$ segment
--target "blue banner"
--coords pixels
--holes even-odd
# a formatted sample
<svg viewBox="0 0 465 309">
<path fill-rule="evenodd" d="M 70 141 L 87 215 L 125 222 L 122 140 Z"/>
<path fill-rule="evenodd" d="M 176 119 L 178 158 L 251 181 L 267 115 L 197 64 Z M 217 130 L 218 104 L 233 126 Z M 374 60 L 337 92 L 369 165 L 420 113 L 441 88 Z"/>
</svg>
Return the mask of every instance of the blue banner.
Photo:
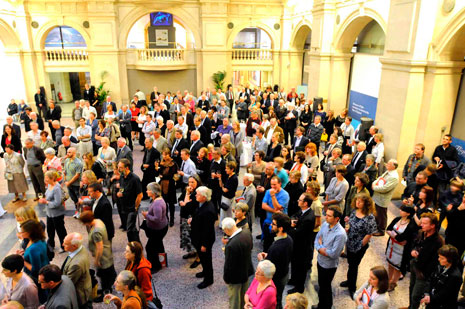
<svg viewBox="0 0 465 309">
<path fill-rule="evenodd" d="M 465 141 L 457 138 L 455 137 L 453 137 L 452 142 L 451 144 L 455 147 L 456 147 L 458 153 L 459 159 L 461 162 L 465 162 Z"/>
<path fill-rule="evenodd" d="M 356 91 L 350 90 L 349 107 L 349 115 L 357 122 L 353 122 L 354 129 L 357 123 L 360 123 L 361 117 L 367 117 L 375 120 L 377 107 L 377 103 L 378 99 L 374 97 L 360 93 Z"/>
</svg>

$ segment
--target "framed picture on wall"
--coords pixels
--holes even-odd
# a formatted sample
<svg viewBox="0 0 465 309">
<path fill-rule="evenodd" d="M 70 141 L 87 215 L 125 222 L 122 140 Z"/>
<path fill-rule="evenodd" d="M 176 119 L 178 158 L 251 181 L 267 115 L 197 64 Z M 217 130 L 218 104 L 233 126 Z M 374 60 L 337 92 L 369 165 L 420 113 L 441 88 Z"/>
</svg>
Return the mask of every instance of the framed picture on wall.
<svg viewBox="0 0 465 309">
<path fill-rule="evenodd" d="M 156 31 L 155 29 L 155 33 L 156 41 L 155 39 L 156 46 L 168 46 L 169 44 L 168 33 L 168 29 L 157 29 Z"/>
</svg>

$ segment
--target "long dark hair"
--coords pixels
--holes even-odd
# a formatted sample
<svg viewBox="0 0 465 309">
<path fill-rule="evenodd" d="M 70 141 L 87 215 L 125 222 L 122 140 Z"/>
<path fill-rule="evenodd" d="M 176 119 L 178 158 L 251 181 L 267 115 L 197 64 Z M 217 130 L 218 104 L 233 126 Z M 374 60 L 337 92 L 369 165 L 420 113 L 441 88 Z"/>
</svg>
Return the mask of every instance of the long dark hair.
<svg viewBox="0 0 465 309">
<path fill-rule="evenodd" d="M 7 135 L 5 130 L 7 126 L 8 127 L 9 127 L 11 131 L 11 135 L 12 137 L 17 135 L 16 134 L 12 126 L 8 124 L 7 123 L 4 127 L 4 132 L 2 133 L 6 136 Z"/>
<path fill-rule="evenodd" d="M 135 256 L 134 262 L 133 263 L 133 267 L 135 267 L 136 269 L 140 262 L 143 257 L 143 248 L 140 242 L 134 241 L 130 242 L 128 242 L 127 246 L 129 247 L 131 251 Z M 131 266 L 131 262 L 129 261 L 128 261 L 125 268 L 127 270 L 132 270 L 128 268 Z"/>
<path fill-rule="evenodd" d="M 27 220 L 20 225 L 21 230 L 29 234 L 29 235 L 28 239 L 32 242 L 34 243 L 38 241 L 43 240 L 45 239 L 45 235 L 44 230 L 40 222 L 33 220 Z"/>
<path fill-rule="evenodd" d="M 378 289 L 377 294 L 382 294 L 386 293 L 389 287 L 389 281 L 388 274 L 386 270 L 383 266 L 376 266 L 370 269 L 370 270 L 373 274 L 378 280 Z"/>
</svg>

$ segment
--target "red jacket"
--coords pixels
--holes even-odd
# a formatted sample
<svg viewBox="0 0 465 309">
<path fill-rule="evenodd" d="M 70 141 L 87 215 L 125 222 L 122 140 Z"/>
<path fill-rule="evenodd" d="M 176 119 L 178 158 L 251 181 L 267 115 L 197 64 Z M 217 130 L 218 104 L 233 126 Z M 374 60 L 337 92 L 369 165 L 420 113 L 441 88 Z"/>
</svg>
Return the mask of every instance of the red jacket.
<svg viewBox="0 0 465 309">
<path fill-rule="evenodd" d="M 153 299 L 152 286 L 151 264 L 146 258 L 142 257 L 142 258 L 138 265 L 130 264 L 125 270 L 131 270 L 135 275 L 137 279 L 138 285 L 142 291 L 145 295 L 147 301 L 151 301 Z"/>
</svg>

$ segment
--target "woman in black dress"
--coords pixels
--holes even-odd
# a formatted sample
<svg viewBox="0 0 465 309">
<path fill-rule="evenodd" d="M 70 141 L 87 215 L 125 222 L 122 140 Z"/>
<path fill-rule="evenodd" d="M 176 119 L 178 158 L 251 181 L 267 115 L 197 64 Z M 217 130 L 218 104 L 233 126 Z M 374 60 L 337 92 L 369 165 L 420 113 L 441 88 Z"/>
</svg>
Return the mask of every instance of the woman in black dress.
<svg viewBox="0 0 465 309">
<path fill-rule="evenodd" d="M 290 171 L 294 163 L 294 162 L 291 156 L 291 147 L 289 146 L 283 146 L 281 152 L 281 157 L 283 157 L 285 161 L 284 163 L 284 167 L 283 167 L 286 171 Z"/>
<path fill-rule="evenodd" d="M 270 145 L 268 146 L 267 153 L 265 159 L 265 161 L 269 162 L 273 162 L 274 158 L 280 156 L 282 147 L 280 143 L 279 145 L 279 132 L 275 132 L 272 136 Z"/>
<path fill-rule="evenodd" d="M 308 128 L 310 125 L 312 121 L 312 111 L 310 110 L 310 106 L 309 104 L 305 104 L 304 107 L 304 109 L 301 114 L 299 118 L 300 122 L 301 125 L 305 128 L 305 132 L 307 132 Z"/>
<path fill-rule="evenodd" d="M 174 178 L 177 173 L 178 169 L 176 164 L 170 155 L 170 150 L 166 147 L 162 152 L 162 158 L 161 163 L 155 162 L 155 176 L 160 176 L 160 184 L 162 192 L 162 196 L 168 206 L 169 210 L 170 227 L 174 226 L 174 218 L 176 199 L 176 186 Z"/>
<path fill-rule="evenodd" d="M 333 134 L 334 130 L 335 120 L 334 116 L 334 112 L 331 110 L 329 110 L 326 117 L 324 122 L 323 125 L 325 129 L 325 132 L 330 136 Z"/>
</svg>

